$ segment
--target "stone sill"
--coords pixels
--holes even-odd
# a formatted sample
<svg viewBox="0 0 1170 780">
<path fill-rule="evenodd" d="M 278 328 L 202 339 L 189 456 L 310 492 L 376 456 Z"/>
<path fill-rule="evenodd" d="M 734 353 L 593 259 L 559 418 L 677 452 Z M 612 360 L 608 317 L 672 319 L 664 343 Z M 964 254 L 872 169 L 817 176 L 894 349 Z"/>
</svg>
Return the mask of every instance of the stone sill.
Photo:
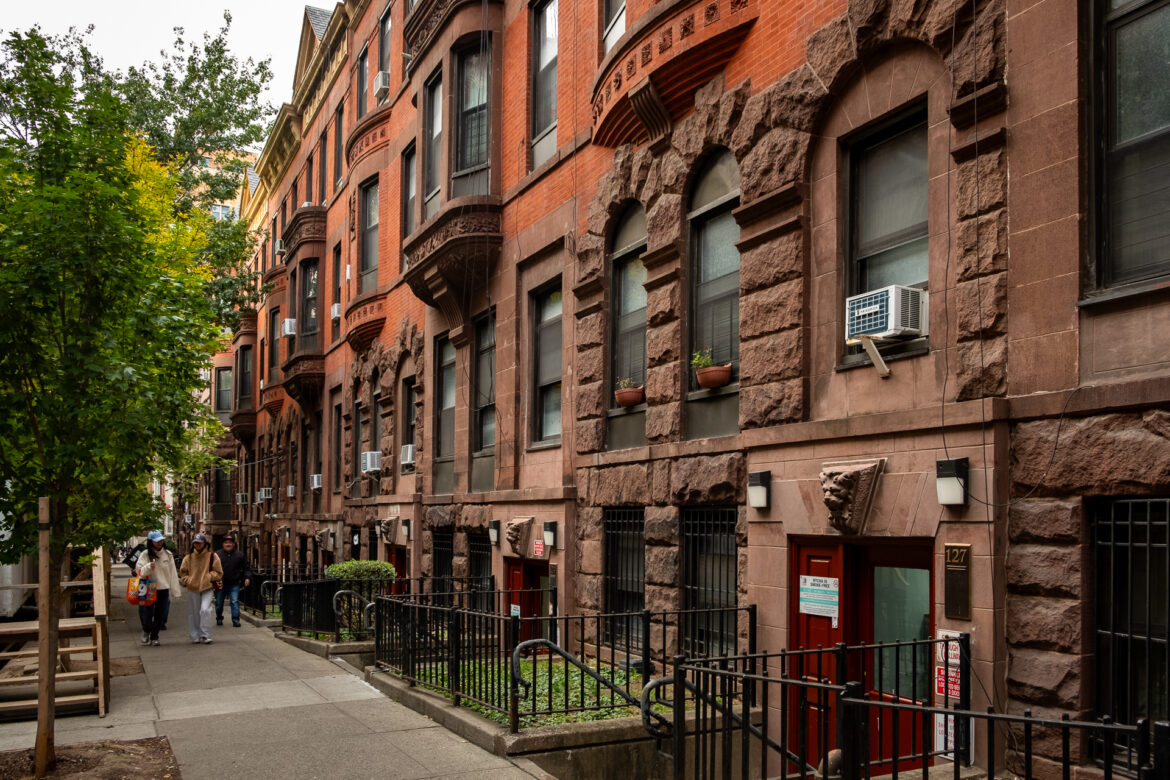
<svg viewBox="0 0 1170 780">
<path fill-rule="evenodd" d="M 547 488 L 534 488 L 467 493 L 458 493 L 420 496 L 423 505 L 471 504 L 514 503 L 527 503 L 576 500 L 577 494 L 575 487 L 569 486 Z"/>
<path fill-rule="evenodd" d="M 929 354 L 930 350 L 928 338 L 919 338 L 886 347 L 886 352 L 879 346 L 879 351 L 886 363 Z M 838 372 L 847 371 L 868 366 L 873 366 L 873 362 L 865 352 L 857 354 L 843 355 L 840 361 L 833 369 Z"/>
<path fill-rule="evenodd" d="M 1170 280 L 1163 278 L 1157 280 L 1146 280 L 1110 288 L 1090 294 L 1076 303 L 1077 307 L 1090 313 L 1096 313 L 1096 310 L 1105 308 L 1112 304 L 1119 304 L 1139 303 L 1135 299 L 1147 298 L 1165 300 L 1170 294 Z"/>
</svg>

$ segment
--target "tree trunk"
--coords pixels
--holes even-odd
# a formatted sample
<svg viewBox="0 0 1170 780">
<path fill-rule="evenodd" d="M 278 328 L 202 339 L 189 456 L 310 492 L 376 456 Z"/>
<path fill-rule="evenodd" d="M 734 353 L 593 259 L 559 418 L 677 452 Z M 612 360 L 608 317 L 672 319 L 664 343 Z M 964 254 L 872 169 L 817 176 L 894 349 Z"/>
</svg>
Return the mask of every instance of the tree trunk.
<svg viewBox="0 0 1170 780">
<path fill-rule="evenodd" d="M 38 532 L 39 530 L 38 635 L 38 713 L 35 749 L 35 777 L 42 778 L 56 765 L 55 742 L 55 694 L 56 670 L 59 642 L 60 584 L 62 552 L 54 550 L 51 544 L 50 505 L 49 498 L 40 498 Z"/>
</svg>

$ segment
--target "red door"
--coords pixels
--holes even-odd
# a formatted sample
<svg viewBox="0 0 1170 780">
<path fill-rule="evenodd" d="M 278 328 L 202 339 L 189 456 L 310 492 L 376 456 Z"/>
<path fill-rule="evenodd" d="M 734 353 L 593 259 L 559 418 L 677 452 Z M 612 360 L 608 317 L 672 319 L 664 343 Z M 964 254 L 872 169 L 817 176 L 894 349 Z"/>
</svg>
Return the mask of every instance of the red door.
<svg viewBox="0 0 1170 780">
<path fill-rule="evenodd" d="M 528 562 L 516 559 L 505 559 L 506 607 L 511 615 L 515 611 L 514 607 L 518 605 L 520 617 L 526 618 L 546 615 L 548 611 L 549 568 L 547 562 Z M 534 621 L 525 621 L 521 628 L 521 642 L 545 633 L 535 630 Z"/>
</svg>

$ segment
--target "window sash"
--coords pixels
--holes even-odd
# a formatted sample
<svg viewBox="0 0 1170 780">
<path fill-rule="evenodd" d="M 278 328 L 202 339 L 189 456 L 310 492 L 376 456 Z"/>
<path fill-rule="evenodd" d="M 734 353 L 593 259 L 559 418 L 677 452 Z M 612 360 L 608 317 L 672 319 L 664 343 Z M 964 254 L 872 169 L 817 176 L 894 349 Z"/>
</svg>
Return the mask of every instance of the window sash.
<svg viewBox="0 0 1170 780">
<path fill-rule="evenodd" d="M 338 493 L 341 489 L 341 461 L 343 430 L 343 420 L 342 407 L 340 403 L 335 403 L 333 407 L 333 416 L 332 469 L 333 491 Z"/>
<path fill-rule="evenodd" d="M 437 417 L 436 422 L 437 430 L 436 457 L 441 458 L 451 457 L 454 453 L 454 431 L 456 394 L 455 387 L 455 375 L 456 353 L 454 346 L 448 339 L 442 338 L 437 345 L 436 352 L 439 359 L 436 391 L 437 405 Z"/>
<path fill-rule="evenodd" d="M 341 304 L 341 292 L 342 288 L 341 273 L 341 249 L 340 244 L 334 246 L 333 255 L 333 304 Z M 340 318 L 334 319 L 331 316 L 332 328 L 332 338 L 335 342 L 340 336 Z"/>
<path fill-rule="evenodd" d="M 558 0 L 551 0 L 535 11 L 535 19 L 533 65 L 534 69 L 532 95 L 532 132 L 534 140 L 556 124 L 558 41 Z"/>
<path fill-rule="evenodd" d="M 429 199 L 440 189 L 440 173 L 442 126 L 442 83 L 439 78 L 428 84 L 426 140 L 424 167 L 424 197 Z"/>
<path fill-rule="evenodd" d="M 343 129 L 343 107 L 339 105 L 335 113 L 334 126 L 334 176 L 335 188 L 341 184 L 343 176 L 343 139 L 342 135 Z"/>
<path fill-rule="evenodd" d="M 603 49 L 607 53 L 624 33 L 626 25 L 626 5 L 625 0 L 605 0 L 605 9 Z"/>
<path fill-rule="evenodd" d="M 390 9 L 388 8 L 380 19 L 379 30 L 379 47 L 378 64 L 380 72 L 390 72 L 390 46 L 391 18 Z"/>
<path fill-rule="evenodd" d="M 362 218 L 363 226 L 360 265 L 361 271 L 359 293 L 374 289 L 377 285 L 378 254 L 379 194 L 379 187 L 376 181 L 362 188 Z"/>
<path fill-rule="evenodd" d="M 495 446 L 495 393 L 496 339 L 494 314 L 490 314 L 478 322 L 476 328 L 476 352 L 474 402 L 475 450 L 483 450 Z"/>
<path fill-rule="evenodd" d="M 692 286 L 692 297 L 694 312 L 692 319 L 692 346 L 694 351 L 710 348 L 713 361 L 717 365 L 739 362 L 739 255 L 734 243 L 739 237 L 738 227 L 730 211 L 737 201 L 733 200 L 714 213 L 706 213 L 693 221 L 695 255 L 695 281 Z M 716 252 L 724 254 L 718 257 L 713 256 Z"/>
<path fill-rule="evenodd" d="M 416 161 L 415 147 L 411 145 L 403 154 L 403 182 L 402 189 L 404 193 L 403 202 L 403 236 L 410 235 L 415 229 L 415 216 L 417 193 L 417 180 L 415 167 Z M 405 269 L 405 254 L 404 256 L 404 271 Z"/>
<path fill-rule="evenodd" d="M 250 409 L 252 406 L 253 354 L 251 346 L 242 346 L 239 353 L 239 379 L 237 393 L 237 403 L 239 409 Z"/>
<path fill-rule="evenodd" d="M 318 297 L 319 278 L 317 261 L 313 260 L 301 263 L 301 305 L 298 325 L 302 339 L 301 349 L 313 349 L 316 345 L 316 338 L 319 328 Z"/>
<path fill-rule="evenodd" d="M 488 154 L 490 76 L 490 50 L 466 50 L 459 57 L 459 120 L 457 126 L 457 174 L 487 164 Z"/>
<path fill-rule="evenodd" d="M 327 175 L 326 171 L 327 155 L 327 130 L 323 130 L 321 134 L 318 150 L 318 184 L 317 188 L 320 201 L 324 205 L 326 198 L 326 181 Z"/>
<path fill-rule="evenodd" d="M 616 388 L 617 381 L 628 377 L 637 385 L 643 384 L 645 375 L 646 291 L 642 284 L 645 279 L 645 270 L 637 253 L 642 247 L 636 247 L 634 252 L 614 261 L 615 271 L 613 312 L 613 367 L 612 380 Z"/>
<path fill-rule="evenodd" d="M 216 381 L 216 412 L 226 412 L 231 410 L 232 396 L 232 368 L 217 368 L 215 373 Z"/>
<path fill-rule="evenodd" d="M 359 56 L 357 62 L 357 73 L 356 114 L 359 119 L 367 112 L 366 97 L 368 90 L 368 49 L 364 49 Z"/>
<path fill-rule="evenodd" d="M 305 198 L 308 203 L 312 204 L 313 200 L 313 157 L 311 152 L 306 158 L 305 173 Z"/>
</svg>

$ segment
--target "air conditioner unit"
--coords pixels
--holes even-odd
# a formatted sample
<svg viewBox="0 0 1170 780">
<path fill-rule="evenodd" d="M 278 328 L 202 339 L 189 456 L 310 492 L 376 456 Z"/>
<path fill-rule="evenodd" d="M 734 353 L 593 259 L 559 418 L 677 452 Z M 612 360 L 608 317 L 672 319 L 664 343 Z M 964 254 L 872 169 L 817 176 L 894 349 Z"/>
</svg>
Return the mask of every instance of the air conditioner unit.
<svg viewBox="0 0 1170 780">
<path fill-rule="evenodd" d="M 309 477 L 309 488 L 314 491 L 321 490 L 323 486 L 323 479 L 321 474 L 311 474 Z"/>
<path fill-rule="evenodd" d="M 922 336 L 928 334 L 928 292 L 921 289 L 898 285 L 891 285 L 883 288 L 847 298 L 845 304 L 846 340 L 847 344 L 858 344 L 860 336 L 868 336 L 875 340 L 891 339 Z"/>
<path fill-rule="evenodd" d="M 296 318 L 286 318 L 281 321 L 280 333 L 281 337 L 294 337 L 296 334 Z"/>
<path fill-rule="evenodd" d="M 390 73 L 386 71 L 379 71 L 376 75 L 374 81 L 375 98 L 380 101 L 386 98 L 390 91 Z"/>
<path fill-rule="evenodd" d="M 312 206 L 312 205 L 311 201 L 306 201 L 301 204 L 301 208 L 308 207 Z"/>
<path fill-rule="evenodd" d="M 266 500 L 271 500 L 273 492 L 271 487 L 264 487 L 259 489 L 257 493 L 257 501 Z"/>
<path fill-rule="evenodd" d="M 236 493 L 236 505 L 247 505 L 248 503 L 247 493 Z"/>
<path fill-rule="evenodd" d="M 415 453 L 413 444 L 405 444 L 401 446 L 400 455 L 400 464 L 404 466 L 413 465 L 415 461 Z"/>
<path fill-rule="evenodd" d="M 274 253 L 279 256 L 286 254 L 282 239 L 274 239 Z"/>
<path fill-rule="evenodd" d="M 335 303 L 331 305 L 331 319 L 340 319 L 341 315 L 341 303 Z"/>
<path fill-rule="evenodd" d="M 378 473 L 381 469 L 381 451 L 366 451 L 360 453 L 360 469 L 363 474 Z"/>
</svg>

